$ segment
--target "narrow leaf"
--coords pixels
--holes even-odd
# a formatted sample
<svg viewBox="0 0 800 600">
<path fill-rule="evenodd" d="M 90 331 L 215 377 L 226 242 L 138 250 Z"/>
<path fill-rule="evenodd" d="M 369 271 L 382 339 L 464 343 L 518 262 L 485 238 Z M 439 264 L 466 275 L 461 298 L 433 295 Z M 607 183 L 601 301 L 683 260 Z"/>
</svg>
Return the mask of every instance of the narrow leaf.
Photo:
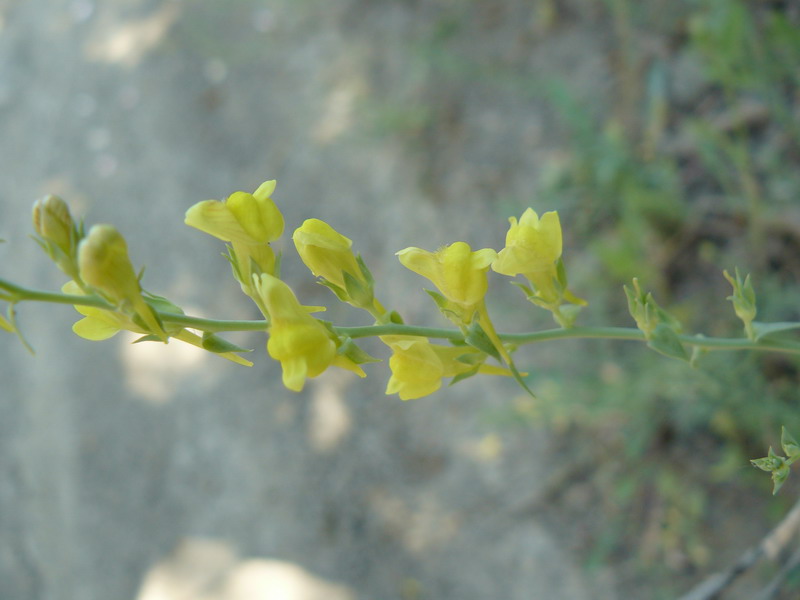
<svg viewBox="0 0 800 600">
<path fill-rule="evenodd" d="M 501 362 L 501 357 L 497 349 L 488 336 L 478 323 L 476 320 L 469 328 L 465 337 L 466 343 L 482 352 L 491 356 Z"/>
<path fill-rule="evenodd" d="M 788 331 L 800 329 L 800 322 L 786 322 L 766 323 L 753 321 L 752 324 L 755 335 L 755 341 L 759 341 L 765 338 L 772 337 L 780 333 Z"/>
<path fill-rule="evenodd" d="M 657 325 L 648 341 L 648 346 L 652 349 L 666 356 L 689 362 L 690 358 L 685 349 L 678 336 L 672 328 L 663 323 Z"/>
<path fill-rule="evenodd" d="M 202 339 L 202 348 L 211 352 L 220 354 L 230 352 L 239 353 L 250 352 L 253 350 L 242 348 L 226 340 L 211 332 L 203 332 Z"/>
</svg>

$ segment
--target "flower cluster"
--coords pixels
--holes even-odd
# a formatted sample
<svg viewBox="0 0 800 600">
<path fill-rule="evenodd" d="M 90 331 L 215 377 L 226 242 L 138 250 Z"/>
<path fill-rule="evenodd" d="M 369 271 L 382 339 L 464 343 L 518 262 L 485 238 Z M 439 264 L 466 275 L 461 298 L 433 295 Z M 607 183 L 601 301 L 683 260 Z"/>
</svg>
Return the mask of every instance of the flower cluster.
<svg viewBox="0 0 800 600">
<path fill-rule="evenodd" d="M 512 218 L 505 248 L 498 252 L 488 248 L 473 251 L 467 243 L 459 241 L 432 252 L 412 246 L 396 253 L 402 265 L 431 281 L 438 291 L 429 291 L 443 314 L 463 330 L 465 343 L 451 346 L 433 344 L 424 336 L 381 336 L 381 340 L 393 351 L 389 363 L 392 374 L 386 390 L 387 394 L 398 393 L 403 400 L 429 395 L 441 387 L 444 378 L 453 377 L 455 381 L 480 373 L 518 376 L 507 348 L 496 334 L 485 305 L 489 268 L 508 276 L 524 275 L 532 287 L 521 285 L 531 300 L 550 309 L 559 320 L 562 302 L 582 303 L 567 290 L 561 254 L 561 232 L 557 214 L 550 211 L 539 220 L 533 209 L 526 210 L 519 222 Z M 253 195 L 237 192 L 224 201 L 203 201 L 188 210 L 185 223 L 230 243 L 229 258 L 235 275 L 245 292 L 255 301 L 269 322 L 268 354 L 281 363 L 285 387 L 301 391 L 307 378 L 319 375 L 333 365 L 365 375 L 359 365 L 372 359 L 334 329 L 309 314 L 317 309 L 302 306 L 288 285 L 279 279 L 269 242 L 275 241 L 283 230 L 283 217 L 269 197 L 274 190 L 274 182 L 264 183 Z M 378 324 L 403 323 L 398 314 L 388 312 L 375 297 L 373 277 L 361 258 L 352 252 L 352 241 L 320 219 L 308 219 L 291 235 L 298 254 L 310 271 L 342 301 L 369 312 Z M 491 355 L 507 366 L 483 364 Z"/>
<path fill-rule="evenodd" d="M 569 290 L 562 254 L 562 230 L 557 212 L 538 213 L 528 207 L 519 218 L 511 217 L 503 248 L 473 250 L 467 242 L 457 241 L 433 251 L 411 247 L 396 252 L 401 265 L 430 281 L 436 290 L 426 290 L 444 316 L 456 325 L 456 331 L 408 326 L 396 311 L 388 310 L 375 296 L 375 280 L 360 255 L 353 254 L 353 242 L 320 219 L 308 219 L 292 233 L 293 244 L 309 271 L 341 301 L 370 314 L 375 323 L 365 327 L 338 327 L 311 315 L 325 308 L 303 305 L 280 275 L 280 259 L 270 246 L 284 233 L 284 217 L 272 198 L 276 181 L 263 182 L 253 193 L 237 191 L 225 199 L 200 201 L 186 212 L 185 223 L 225 242 L 233 276 L 264 315 L 265 321 L 221 321 L 191 317 L 170 301 L 145 290 L 131 260 L 125 239 L 113 225 L 98 224 L 85 231 L 82 223 L 75 223 L 65 202 L 53 195 L 35 202 L 33 213 L 34 239 L 69 279 L 60 294 L 27 289 L 0 279 L 0 301 L 7 303 L 7 316 L 0 316 L 0 330 L 16 334 L 28 349 L 15 319 L 15 304 L 26 299 L 73 304 L 82 317 L 73 326 L 74 333 L 88 340 L 106 340 L 124 329 L 141 335 L 136 342 L 180 340 L 242 365 L 253 365 L 239 354 L 247 352 L 216 335 L 220 331 L 261 330 L 267 333 L 266 351 L 281 366 L 283 383 L 289 390 L 302 391 L 308 378 L 317 377 L 333 365 L 365 377 L 362 364 L 378 361 L 356 345 L 355 338 L 375 336 L 392 351 L 388 361 L 391 373 L 385 392 L 407 401 L 435 393 L 449 377 L 451 385 L 479 373 L 514 377 L 525 390 L 530 392 L 512 357 L 517 344 L 567 337 L 602 337 L 643 341 L 658 353 L 694 364 L 705 351 L 743 349 L 800 354 L 800 345 L 782 335 L 800 327 L 798 322 L 758 323 L 755 292 L 749 275 L 723 273 L 733 289 L 729 299 L 747 337 L 735 339 L 683 334 L 680 322 L 657 303 L 652 294 L 642 289 L 636 277 L 625 290 L 629 311 L 638 328 L 573 328 L 579 310 L 587 303 Z M 490 271 L 509 277 L 523 276 L 524 281 L 513 281 L 533 304 L 549 311 L 562 330 L 498 336 L 486 305 Z M 785 483 L 791 464 L 800 459 L 799 444 L 784 429 L 781 442 L 785 457 L 769 449 L 768 456 L 752 461 L 754 466 L 772 473 L 775 493 Z M 432 337 L 447 339 L 449 344 L 431 342 Z"/>
<path fill-rule="evenodd" d="M 435 344 L 425 335 L 378 335 L 392 353 L 388 363 L 392 373 L 385 391 L 406 400 L 428 395 L 440 388 L 447 377 L 456 382 L 479 373 L 513 376 L 524 385 L 511 357 L 513 347 L 503 343 L 493 327 L 486 304 L 489 270 L 508 276 L 523 275 L 528 283 L 519 284 L 531 301 L 551 311 L 558 322 L 567 328 L 574 319 L 574 311 L 565 316 L 564 304 L 583 304 L 568 290 L 563 262 L 560 222 L 555 211 L 539 216 L 530 208 L 519 219 L 512 218 L 504 249 L 474 249 L 461 240 L 433 251 L 410 247 L 396 253 L 402 265 L 429 280 L 436 288 L 428 291 L 444 316 L 457 325 L 462 335 L 451 338 L 451 345 Z M 312 316 L 325 308 L 304 306 L 280 275 L 280 261 L 271 245 L 282 236 L 286 222 L 273 198 L 275 180 L 263 183 L 253 192 L 236 191 L 224 200 L 204 200 L 186 211 L 185 223 L 226 243 L 233 276 L 264 315 L 268 354 L 281 364 L 283 384 L 294 392 L 302 390 L 308 378 L 315 378 L 334 365 L 365 377 L 361 364 L 377 360 L 365 353 L 344 330 Z M 172 338 L 209 350 L 240 364 L 251 365 L 237 353 L 245 351 L 217 337 L 213 331 L 204 330 L 202 336 L 187 330 L 181 309 L 166 299 L 143 290 L 121 234 L 111 225 L 94 225 L 87 234 L 73 222 L 65 203 L 54 195 L 35 203 L 33 219 L 39 243 L 70 279 L 62 291 L 72 296 L 82 317 L 72 328 L 85 339 L 103 340 L 124 329 L 141 334 L 140 340 L 166 342 Z M 301 260 L 321 284 L 329 288 L 339 300 L 370 314 L 377 328 L 404 325 L 399 313 L 387 310 L 375 296 L 375 282 L 363 259 L 352 251 L 353 242 L 322 220 L 309 218 L 291 236 Z M 12 323 L 3 320 L 4 329 L 13 329 Z M 87 306 L 80 298 L 92 299 Z M 486 364 L 490 358 L 499 364 Z"/>
<path fill-rule="evenodd" d="M 62 288 L 63 292 L 77 298 L 92 298 L 98 306 L 76 304 L 75 308 L 84 317 L 73 325 L 73 332 L 87 340 L 102 340 L 110 338 L 123 329 L 143 335 L 138 341 L 161 341 L 166 343 L 171 338 L 214 352 L 231 361 L 247 366 L 253 364 L 237 354 L 243 350 L 210 333 L 200 336 L 179 325 L 165 326 L 160 315 L 183 315 L 181 309 L 162 297 L 151 294 L 143 290 L 130 258 L 126 241 L 116 228 L 107 224 L 96 224 L 85 234 L 82 224 L 75 223 L 65 202 L 56 196 L 49 196 L 34 203 L 33 222 L 39 244 L 70 279 Z"/>
</svg>

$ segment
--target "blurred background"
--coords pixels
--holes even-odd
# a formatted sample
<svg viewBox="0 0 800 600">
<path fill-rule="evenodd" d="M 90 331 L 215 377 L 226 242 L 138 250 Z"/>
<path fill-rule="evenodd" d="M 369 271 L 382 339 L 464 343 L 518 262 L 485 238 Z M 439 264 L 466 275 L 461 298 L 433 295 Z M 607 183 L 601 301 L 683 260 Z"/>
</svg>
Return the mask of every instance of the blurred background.
<svg viewBox="0 0 800 600">
<path fill-rule="evenodd" d="M 113 222 L 127 238 L 134 265 L 147 265 L 144 285 L 195 315 L 223 318 L 259 318 L 230 275 L 219 241 L 181 224 L 190 205 L 278 179 L 275 199 L 287 219 L 283 273 L 304 304 L 328 304 L 328 318 L 343 325 L 367 323 L 311 279 L 287 239 L 306 217 L 321 218 L 352 239 L 374 272 L 379 299 L 415 324 L 442 324 L 420 278 L 400 267 L 393 253 L 410 245 L 431 249 L 461 239 L 476 247 L 502 248 L 508 217 L 532 208 L 560 211 L 572 290 L 590 301 L 580 324 L 633 326 L 621 287 L 635 276 L 694 333 L 739 335 L 722 270 L 753 272 L 761 321 L 798 320 L 800 257 L 800 7 L 794 2 L 733 0 L 107 0 L 0 0 L 0 224 L 2 277 L 33 287 L 59 289 L 64 278 L 29 238 L 31 202 L 48 192 L 61 195 L 87 224 Z M 759 541 L 786 511 L 800 489 L 792 480 L 773 498 L 769 477 L 748 465 L 778 443 L 781 424 L 798 434 L 798 361 L 782 356 L 729 353 L 703 356 L 697 369 L 623 342 L 556 342 L 521 349 L 517 358 L 539 400 L 527 399 L 512 382 L 479 377 L 411 403 L 385 396 L 387 365 L 370 366 L 365 382 L 344 373 L 327 372 L 296 395 L 281 388 L 279 368 L 265 355 L 263 335 L 232 336 L 233 341 L 254 349 L 252 370 L 172 344 L 131 346 L 127 335 L 92 344 L 71 334 L 72 307 L 20 305 L 20 324 L 37 353 L 32 357 L 10 336 L 0 337 L 0 597 L 12 599 L 150 600 L 557 599 L 673 598 Z M 502 278 L 493 276 L 489 303 L 500 331 L 548 328 L 553 324 Z M 751 571 L 725 598 L 753 598 L 775 572 L 770 565 Z M 779 598 L 796 598 L 791 578 Z"/>
</svg>

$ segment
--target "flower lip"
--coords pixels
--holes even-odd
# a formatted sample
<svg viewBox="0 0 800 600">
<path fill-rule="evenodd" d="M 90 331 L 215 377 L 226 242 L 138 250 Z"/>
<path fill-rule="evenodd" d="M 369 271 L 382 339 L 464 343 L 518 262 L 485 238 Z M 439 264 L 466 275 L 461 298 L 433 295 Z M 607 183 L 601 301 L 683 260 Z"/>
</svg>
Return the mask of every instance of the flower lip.
<svg viewBox="0 0 800 600">
<path fill-rule="evenodd" d="M 252 194 L 240 191 L 234 192 L 225 201 L 213 200 L 201 201 L 188 209 L 185 216 L 186 224 L 227 242 L 237 242 L 247 244 L 257 244 L 268 243 L 277 239 L 282 235 L 284 227 L 284 218 L 270 196 L 275 188 L 275 180 L 265 182 Z"/>
</svg>

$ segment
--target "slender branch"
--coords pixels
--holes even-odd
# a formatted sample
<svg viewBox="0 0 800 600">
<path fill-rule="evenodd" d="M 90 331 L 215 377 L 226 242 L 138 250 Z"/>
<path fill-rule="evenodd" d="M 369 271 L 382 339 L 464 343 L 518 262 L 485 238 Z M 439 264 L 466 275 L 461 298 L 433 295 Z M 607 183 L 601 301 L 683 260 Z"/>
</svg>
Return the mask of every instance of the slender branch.
<svg viewBox="0 0 800 600">
<path fill-rule="evenodd" d="M 528 333 L 498 334 L 502 342 L 523 345 L 559 339 L 613 339 L 646 342 L 645 334 L 636 328 L 612 327 L 575 327 L 567 329 L 555 329 Z M 711 338 L 700 335 L 680 335 L 679 339 L 682 343 L 709 351 L 734 350 L 764 351 L 800 355 L 800 343 L 780 340 L 753 341 L 746 338 Z M 117 308 L 97 295 L 72 295 L 26 288 L 0 278 L 0 288 L 12 302 L 33 301 L 87 306 L 113 311 Z M 387 335 L 403 335 L 463 341 L 463 334 L 460 330 L 395 324 L 381 324 L 361 327 L 333 327 L 337 333 L 354 339 Z M 267 330 L 269 323 L 265 320 L 230 320 L 208 319 L 181 314 L 158 311 L 159 316 L 164 323 L 175 324 L 210 332 Z"/>
<path fill-rule="evenodd" d="M 87 306 L 111 310 L 116 310 L 116 307 L 109 303 L 98 295 L 72 295 L 55 292 L 51 292 L 26 288 L 10 282 L 4 279 L 0 278 L 0 289 L 8 291 L 14 301 L 35 301 L 62 304 L 66 304 Z"/>
<path fill-rule="evenodd" d="M 773 600 L 781 590 L 785 582 L 800 565 L 800 549 L 798 547 L 769 583 L 762 591 L 756 600 Z"/>
<path fill-rule="evenodd" d="M 738 560 L 726 570 L 711 575 L 678 600 L 713 600 L 739 576 L 752 567 L 764 557 L 774 560 L 781 554 L 800 529 L 800 499 L 779 524 L 756 546 L 750 548 L 740 556 Z"/>
<path fill-rule="evenodd" d="M 403 335 L 455 340 L 463 341 L 464 335 L 460 330 L 452 329 L 392 324 L 386 324 L 384 325 L 361 326 L 351 327 L 334 327 L 335 331 L 340 334 L 354 339 L 368 337 L 390 335 Z"/>
<path fill-rule="evenodd" d="M 74 295 L 31 289 L 17 285 L 0 278 L 0 289 L 4 290 L 9 293 L 12 302 L 33 301 L 84 306 L 116 311 L 117 307 L 97 295 Z M 176 324 L 211 332 L 266 330 L 268 322 L 264 320 L 226 320 L 208 319 L 181 314 L 156 311 L 163 322 L 171 324 Z"/>
<path fill-rule="evenodd" d="M 173 324 L 181 325 L 195 329 L 211 332 L 252 331 L 266 331 L 270 323 L 265 320 L 227 320 L 209 319 L 174 313 L 169 313 L 157 311 L 159 316 L 163 322 Z"/>
</svg>

